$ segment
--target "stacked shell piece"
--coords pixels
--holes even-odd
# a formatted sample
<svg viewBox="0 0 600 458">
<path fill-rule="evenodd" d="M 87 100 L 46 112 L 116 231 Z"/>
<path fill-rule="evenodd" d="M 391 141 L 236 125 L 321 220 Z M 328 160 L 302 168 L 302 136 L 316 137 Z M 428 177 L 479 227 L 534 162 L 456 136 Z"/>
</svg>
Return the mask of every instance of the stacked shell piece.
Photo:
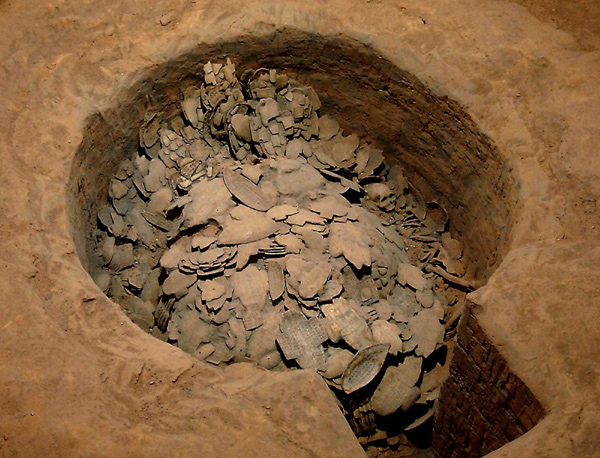
<svg viewBox="0 0 600 458">
<path fill-rule="evenodd" d="M 239 80 L 229 58 L 225 64 L 206 63 L 201 86 L 184 90 L 180 112 L 167 118 L 158 112 L 147 113 L 140 130 L 140 151 L 124 162 L 109 185 L 107 204 L 99 208 L 97 239 L 98 266 L 93 275 L 98 285 L 127 310 L 133 321 L 156 336 L 214 365 L 252 360 L 266 369 L 302 368 L 318 371 L 337 392 L 354 400 L 346 410 L 363 432 L 370 434 L 373 424 L 368 418 L 394 416 L 401 412 L 416 422 L 430 414 L 446 370 L 448 340 L 461 310 L 464 292 L 471 284 L 466 280 L 460 243 L 449 235 L 447 216 L 438 203 L 425 203 L 419 193 L 410 186 L 400 167 L 385 161 L 382 151 L 353 135 L 345 135 L 337 121 L 318 112 L 322 106 L 314 89 L 273 70 L 260 69 Z M 416 404 L 428 407 L 417 419 L 409 417 Z"/>
</svg>

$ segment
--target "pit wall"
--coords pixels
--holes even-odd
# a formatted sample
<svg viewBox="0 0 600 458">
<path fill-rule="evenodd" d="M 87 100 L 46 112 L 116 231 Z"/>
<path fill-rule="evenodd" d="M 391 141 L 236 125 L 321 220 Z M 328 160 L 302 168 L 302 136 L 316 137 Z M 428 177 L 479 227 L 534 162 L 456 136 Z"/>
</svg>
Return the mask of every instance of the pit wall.
<svg viewBox="0 0 600 458">
<path fill-rule="evenodd" d="M 437 97 L 415 77 L 395 66 L 364 44 L 342 37 L 325 37 L 292 30 L 280 30 L 271 35 L 260 37 L 241 37 L 233 42 L 201 45 L 194 51 L 152 68 L 128 89 L 117 95 L 112 108 L 94 116 L 89 120 L 83 141 L 73 162 L 68 206 L 70 213 L 72 236 L 84 267 L 89 268 L 91 234 L 99 204 L 105 201 L 109 181 L 123 159 L 132 155 L 137 149 L 139 127 L 147 110 L 172 110 L 178 106 L 184 88 L 198 84 L 204 62 L 233 58 L 239 76 L 248 68 L 269 67 L 283 71 L 314 87 L 321 99 L 324 112 L 335 116 L 347 133 L 355 133 L 383 149 L 389 161 L 400 163 L 414 186 L 420 190 L 426 200 L 434 200 L 444 206 L 450 217 L 452 234 L 463 241 L 470 278 L 482 281 L 489 277 L 507 249 L 517 203 L 517 187 L 510 170 L 497 150 L 458 104 L 444 97 Z"/>
<path fill-rule="evenodd" d="M 469 302 L 460 322 L 449 375 L 441 390 L 438 407 L 435 416 L 432 438 L 432 447 L 436 455 L 441 458 L 477 458 L 493 451 L 524 434 L 535 426 L 545 414 L 545 410 L 521 379 L 512 373 L 506 361 L 494 346 L 478 323 L 474 310 L 474 304 Z"/>
</svg>

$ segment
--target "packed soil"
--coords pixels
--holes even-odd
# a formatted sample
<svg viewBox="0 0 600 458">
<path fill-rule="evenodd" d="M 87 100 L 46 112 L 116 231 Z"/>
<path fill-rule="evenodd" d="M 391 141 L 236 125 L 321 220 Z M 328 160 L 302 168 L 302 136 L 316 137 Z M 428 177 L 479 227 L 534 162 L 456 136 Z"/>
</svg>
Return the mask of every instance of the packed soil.
<svg viewBox="0 0 600 458">
<path fill-rule="evenodd" d="M 554 6 L 552 2 L 527 2 L 525 6 L 506 1 L 402 2 L 344 0 L 328 2 L 201 2 L 164 0 L 156 3 L 112 0 L 100 6 L 68 0 L 56 5 L 40 1 L 0 2 L 0 94 L 0 153 L 3 161 L 0 170 L 0 287 L 3 315 L 0 337 L 0 456 L 54 456 L 77 455 L 122 456 L 365 456 L 338 408 L 334 397 L 320 377 L 308 371 L 272 373 L 243 363 L 216 369 L 142 332 L 95 285 L 76 254 L 67 207 L 71 167 L 90 115 L 112 108 L 119 94 L 148 70 L 206 43 L 270 34 L 283 27 L 329 36 L 343 35 L 369 45 L 395 65 L 413 74 L 441 97 L 448 97 L 462 106 L 505 158 L 518 185 L 518 204 L 511 215 L 512 229 L 505 254 L 485 286 L 470 295 L 481 325 L 513 369 L 546 408 L 546 418 L 526 435 L 494 452 L 494 456 L 592 456 L 598 451 L 599 407 L 598 370 L 600 250 L 598 246 L 600 181 L 597 148 L 599 141 L 600 62 L 597 5 L 590 1 Z"/>
</svg>

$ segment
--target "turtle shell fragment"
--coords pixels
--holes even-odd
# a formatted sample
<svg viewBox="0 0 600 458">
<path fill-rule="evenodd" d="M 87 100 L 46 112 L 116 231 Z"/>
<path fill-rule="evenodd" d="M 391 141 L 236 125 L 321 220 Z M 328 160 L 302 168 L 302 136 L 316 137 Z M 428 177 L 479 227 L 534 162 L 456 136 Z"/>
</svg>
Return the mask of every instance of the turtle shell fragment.
<svg viewBox="0 0 600 458">
<path fill-rule="evenodd" d="M 264 194 L 259 187 L 243 176 L 229 169 L 225 169 L 223 172 L 224 181 L 227 188 L 232 195 L 245 205 L 259 211 L 266 211 L 273 207 L 276 203 L 273 198 Z"/>
<path fill-rule="evenodd" d="M 280 324 L 281 334 L 277 337 L 277 341 L 282 351 L 287 359 L 294 359 L 303 369 L 322 369 L 325 365 L 325 356 L 322 344 L 327 338 L 327 335 L 317 319 L 308 320 L 302 313 L 289 311 L 284 313 Z"/>
<path fill-rule="evenodd" d="M 366 386 L 375 378 L 382 368 L 388 353 L 390 346 L 387 344 L 378 344 L 359 351 L 350 362 L 342 377 L 341 385 L 343 390 L 348 394 L 356 391 Z"/>
</svg>

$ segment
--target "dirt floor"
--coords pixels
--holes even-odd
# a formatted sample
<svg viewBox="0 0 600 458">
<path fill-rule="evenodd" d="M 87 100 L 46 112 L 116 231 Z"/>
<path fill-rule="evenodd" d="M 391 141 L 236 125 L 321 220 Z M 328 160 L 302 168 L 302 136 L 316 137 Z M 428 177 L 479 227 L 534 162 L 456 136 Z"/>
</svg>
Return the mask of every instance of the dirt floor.
<svg viewBox="0 0 600 458">
<path fill-rule="evenodd" d="M 120 90 L 132 84 L 149 68 L 188 52 L 199 45 L 250 34 L 263 35 L 283 26 L 326 35 L 342 34 L 369 44 L 397 66 L 414 74 L 440 96 L 447 96 L 461 104 L 509 161 L 519 185 L 519 201 L 510 250 L 486 286 L 471 294 L 480 324 L 515 371 L 549 412 L 542 422 L 524 436 L 494 452 L 492 456 L 596 456 L 600 453 L 599 370 L 600 309 L 599 230 L 600 163 L 597 152 L 600 136 L 600 17 L 597 2 L 428 1 L 334 0 L 329 2 L 191 1 L 187 0 L 78 2 L 0 1 L 0 155 L 0 293 L 3 316 L 0 326 L 0 456 L 339 456 L 363 456 L 363 452 L 337 408 L 333 395 L 318 376 L 302 371 L 275 374 L 247 365 L 233 365 L 224 371 L 196 362 L 178 349 L 151 338 L 130 322 L 95 286 L 78 259 L 70 233 L 66 203 L 70 169 L 88 116 L 111 106 Z"/>
</svg>

